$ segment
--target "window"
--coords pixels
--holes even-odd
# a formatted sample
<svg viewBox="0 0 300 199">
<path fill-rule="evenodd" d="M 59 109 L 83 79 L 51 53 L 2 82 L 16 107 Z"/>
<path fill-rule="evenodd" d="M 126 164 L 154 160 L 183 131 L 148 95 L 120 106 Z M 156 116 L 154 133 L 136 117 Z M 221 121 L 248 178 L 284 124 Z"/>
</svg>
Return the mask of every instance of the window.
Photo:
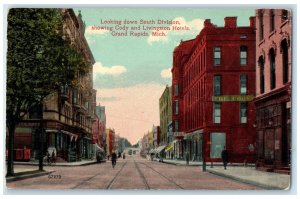
<svg viewBox="0 0 300 199">
<path fill-rule="evenodd" d="M 174 89 L 175 96 L 178 96 L 178 84 L 175 84 Z"/>
<path fill-rule="evenodd" d="M 265 88 L 264 83 L 265 80 L 264 75 L 264 60 L 262 56 L 259 58 L 258 64 L 259 62 L 260 74 L 260 93 L 263 94 L 264 92 L 264 86 Z"/>
<path fill-rule="evenodd" d="M 245 75 L 241 75 L 240 78 L 240 94 L 244 95 L 247 94 L 247 76 Z"/>
<path fill-rule="evenodd" d="M 262 41 L 264 37 L 264 31 L 263 16 L 263 10 L 259 10 L 258 12 L 259 22 L 259 37 L 260 41 Z"/>
<path fill-rule="evenodd" d="M 214 65 L 220 65 L 221 59 L 221 51 L 220 47 L 214 47 Z"/>
<path fill-rule="evenodd" d="M 210 158 L 221 158 L 221 155 L 222 151 L 226 145 L 226 135 L 225 133 L 217 132 L 212 132 L 210 135 L 211 146 L 210 151 Z"/>
<path fill-rule="evenodd" d="M 29 119 L 42 119 L 43 115 L 43 104 L 34 104 L 29 110 Z"/>
<path fill-rule="evenodd" d="M 247 47 L 245 46 L 241 46 L 240 49 L 240 64 L 243 65 L 247 65 Z"/>
<path fill-rule="evenodd" d="M 284 84 L 288 82 L 288 71 L 289 73 L 288 69 L 289 65 L 288 64 L 288 46 L 287 41 L 285 38 L 281 43 L 282 55 L 282 59 L 283 75 L 283 82 Z"/>
<path fill-rule="evenodd" d="M 78 104 L 78 90 L 77 89 L 73 89 L 73 96 L 72 94 L 73 98 L 73 102 L 74 104 Z"/>
<path fill-rule="evenodd" d="M 240 105 L 240 123 L 247 123 L 247 103 L 245 102 L 241 102 Z"/>
<path fill-rule="evenodd" d="M 273 32 L 275 28 L 275 18 L 274 9 L 271 9 L 270 12 L 270 32 Z"/>
<path fill-rule="evenodd" d="M 275 53 L 273 48 L 272 48 L 269 53 L 270 59 L 270 88 L 271 90 L 275 88 L 276 86 L 276 75 L 275 60 Z"/>
<path fill-rule="evenodd" d="M 287 20 L 288 18 L 288 10 L 284 10 L 286 9 L 282 10 L 281 17 L 281 21 L 283 22 Z"/>
<path fill-rule="evenodd" d="M 179 130 L 179 124 L 178 120 L 175 120 L 175 132 L 178 132 Z"/>
<path fill-rule="evenodd" d="M 221 123 L 221 106 L 220 102 L 214 102 L 213 105 L 213 123 Z"/>
<path fill-rule="evenodd" d="M 175 102 L 175 113 L 176 115 L 179 114 L 179 104 L 177 99 Z"/>
<path fill-rule="evenodd" d="M 214 78 L 214 96 L 218 96 L 221 95 L 221 76 L 219 75 L 215 75 Z"/>
</svg>

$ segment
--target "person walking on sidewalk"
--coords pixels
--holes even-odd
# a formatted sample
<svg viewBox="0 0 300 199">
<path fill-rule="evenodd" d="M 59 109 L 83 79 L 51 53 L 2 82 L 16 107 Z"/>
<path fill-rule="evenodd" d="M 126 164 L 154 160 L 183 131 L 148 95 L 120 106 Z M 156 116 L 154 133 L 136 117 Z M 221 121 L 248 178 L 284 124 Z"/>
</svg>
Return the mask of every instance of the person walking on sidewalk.
<svg viewBox="0 0 300 199">
<path fill-rule="evenodd" d="M 227 168 L 228 158 L 228 153 L 225 146 L 224 147 L 224 148 L 221 154 L 222 159 L 225 171 L 227 169 L 226 166 Z"/>
<path fill-rule="evenodd" d="M 189 152 L 187 150 L 185 154 L 186 164 L 189 165 L 189 160 L 190 156 L 189 158 Z"/>
<path fill-rule="evenodd" d="M 113 151 L 111 159 L 112 163 L 112 167 L 114 168 L 116 164 L 117 156 L 118 155 L 114 152 Z"/>
</svg>

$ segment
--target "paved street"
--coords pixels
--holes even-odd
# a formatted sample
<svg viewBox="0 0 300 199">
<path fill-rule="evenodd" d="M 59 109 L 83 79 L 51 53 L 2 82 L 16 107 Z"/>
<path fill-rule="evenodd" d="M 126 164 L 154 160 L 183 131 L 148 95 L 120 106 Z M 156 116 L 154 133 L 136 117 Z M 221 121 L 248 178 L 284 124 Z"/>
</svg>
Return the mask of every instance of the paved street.
<svg viewBox="0 0 300 199">
<path fill-rule="evenodd" d="M 127 156 L 125 160 L 119 159 L 115 168 L 112 167 L 110 162 L 85 166 L 63 167 L 62 166 L 48 167 L 44 168 L 49 171 L 54 170 L 56 171 L 47 176 L 43 176 L 6 183 L 8 188 L 19 189 L 103 189 L 137 189 L 141 190 L 156 189 L 168 189 L 203 190 L 257 190 L 261 188 L 220 177 L 207 172 L 202 172 L 199 166 L 190 167 L 186 166 L 179 166 L 161 163 L 140 158 L 139 156 Z M 16 169 L 27 169 L 31 167 L 34 169 L 38 167 L 16 165 Z"/>
</svg>

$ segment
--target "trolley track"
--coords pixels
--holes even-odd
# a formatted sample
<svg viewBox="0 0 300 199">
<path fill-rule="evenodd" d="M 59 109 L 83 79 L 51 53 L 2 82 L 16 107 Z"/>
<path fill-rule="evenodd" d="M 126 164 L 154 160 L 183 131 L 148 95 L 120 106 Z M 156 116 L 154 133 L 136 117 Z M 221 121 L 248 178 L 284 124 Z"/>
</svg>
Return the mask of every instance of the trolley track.
<svg viewBox="0 0 300 199">
<path fill-rule="evenodd" d="M 145 163 L 138 163 L 144 165 L 145 165 L 145 166 L 158 174 L 168 181 L 175 185 L 181 189 L 185 189 L 183 187 L 178 184 L 173 180 L 172 180 L 156 170 L 150 166 Z"/>
<path fill-rule="evenodd" d="M 127 160 L 122 166 L 121 168 L 110 182 L 106 188 L 107 189 L 111 189 L 111 188 L 119 175 L 120 175 L 121 172 L 127 163 Z"/>
<path fill-rule="evenodd" d="M 137 169 L 139 174 L 143 181 L 145 185 L 147 190 L 151 189 L 150 188 L 150 187 L 145 177 L 138 166 L 137 163 L 133 157 L 133 160 L 136 168 Z"/>
</svg>

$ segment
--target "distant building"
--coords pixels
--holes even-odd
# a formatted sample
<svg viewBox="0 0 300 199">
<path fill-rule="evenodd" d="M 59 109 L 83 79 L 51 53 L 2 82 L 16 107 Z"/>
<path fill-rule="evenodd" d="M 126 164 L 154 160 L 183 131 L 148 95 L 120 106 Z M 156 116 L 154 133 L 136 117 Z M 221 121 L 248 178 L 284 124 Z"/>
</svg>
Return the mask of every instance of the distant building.
<svg viewBox="0 0 300 199">
<path fill-rule="evenodd" d="M 111 155 L 113 151 L 117 150 L 115 148 L 115 132 L 114 130 L 109 128 L 110 129 L 106 129 L 106 153 L 107 155 Z"/>
<path fill-rule="evenodd" d="M 291 47 L 292 40 L 291 33 L 292 23 L 291 12 L 283 9 L 258 9 L 256 12 L 256 60 L 257 64 L 256 71 L 256 96 L 255 100 L 256 112 L 256 122 L 258 158 L 257 167 L 260 169 L 264 169 L 272 171 L 279 171 L 283 172 L 285 170 L 289 173 L 291 158 L 291 94 L 292 52 Z"/>
<path fill-rule="evenodd" d="M 175 147 L 175 154 L 176 158 L 184 158 L 187 151 L 190 156 L 190 160 L 221 161 L 221 152 L 225 146 L 229 153 L 229 162 L 255 162 L 255 151 L 254 147 L 256 138 L 256 133 L 253 125 L 255 118 L 255 113 L 253 99 L 255 95 L 255 17 L 250 17 L 250 26 L 244 27 L 238 27 L 236 17 L 226 17 L 224 27 L 218 27 L 212 23 L 208 18 L 204 21 L 204 27 L 196 38 L 188 41 L 182 42 L 175 49 L 173 53 L 172 84 L 173 127 L 174 135 L 177 140 Z"/>
<path fill-rule="evenodd" d="M 158 126 L 154 126 L 154 124 L 152 128 L 153 140 L 153 147 L 156 148 L 160 145 L 160 133 L 161 135 L 160 127 Z"/>
<path fill-rule="evenodd" d="M 161 128 L 160 142 L 163 144 L 168 144 L 170 141 L 170 135 L 168 129 L 168 125 L 172 120 L 172 98 L 171 87 L 167 86 L 166 87 L 164 91 L 159 100 L 159 104 L 160 122 L 160 130 Z"/>
</svg>

